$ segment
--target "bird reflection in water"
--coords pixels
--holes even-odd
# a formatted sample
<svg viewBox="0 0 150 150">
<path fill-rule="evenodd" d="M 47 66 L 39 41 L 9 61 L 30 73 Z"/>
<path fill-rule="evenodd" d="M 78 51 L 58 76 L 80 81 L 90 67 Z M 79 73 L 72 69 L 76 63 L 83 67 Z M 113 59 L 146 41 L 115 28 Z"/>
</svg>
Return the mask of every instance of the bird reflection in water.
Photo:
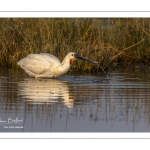
<svg viewBox="0 0 150 150">
<path fill-rule="evenodd" d="M 49 104 L 62 103 L 68 107 L 68 108 L 72 108 L 74 103 L 74 99 L 73 96 L 70 96 L 69 88 L 68 84 L 70 83 L 66 81 L 64 81 L 53 79 L 42 79 L 28 78 L 30 79 L 25 79 L 25 80 L 18 83 L 19 93 L 19 94 L 22 98 L 26 99 L 27 102 L 31 104 Z"/>
</svg>

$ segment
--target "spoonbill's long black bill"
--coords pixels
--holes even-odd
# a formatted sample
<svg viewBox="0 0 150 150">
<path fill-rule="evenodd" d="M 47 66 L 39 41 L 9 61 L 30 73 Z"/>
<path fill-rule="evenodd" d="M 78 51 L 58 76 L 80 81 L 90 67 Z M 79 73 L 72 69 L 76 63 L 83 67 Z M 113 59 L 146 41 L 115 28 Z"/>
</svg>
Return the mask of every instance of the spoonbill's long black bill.
<svg viewBox="0 0 150 150">
<path fill-rule="evenodd" d="M 99 64 L 99 62 L 94 61 L 80 56 L 76 54 L 75 53 L 74 57 L 82 60 L 87 61 L 94 64 Z"/>
<path fill-rule="evenodd" d="M 87 61 L 94 64 L 99 64 L 99 62 L 88 59 L 80 56 L 76 54 L 75 53 L 74 57 L 82 60 Z M 99 65 L 101 69 L 107 78 L 109 78 L 109 77 L 104 70 L 103 67 L 102 67 Z"/>
</svg>

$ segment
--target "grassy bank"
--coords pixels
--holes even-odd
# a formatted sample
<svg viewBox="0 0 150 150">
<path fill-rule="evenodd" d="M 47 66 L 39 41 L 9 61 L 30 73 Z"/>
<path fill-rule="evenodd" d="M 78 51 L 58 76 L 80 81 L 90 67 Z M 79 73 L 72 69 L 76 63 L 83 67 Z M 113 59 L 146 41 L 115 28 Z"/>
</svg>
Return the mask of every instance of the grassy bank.
<svg viewBox="0 0 150 150">
<path fill-rule="evenodd" d="M 35 18 L 1 18 L 0 21 L 0 66 L 10 68 L 18 68 L 17 63 L 19 60 L 31 53 L 40 53 L 45 52 L 53 54 L 62 60 L 68 52 L 73 51 L 84 57 L 100 62 L 100 65 L 106 68 L 104 69 L 114 67 L 121 63 L 136 65 L 141 63 L 147 66 L 149 65 L 150 57 L 150 19 L 146 18 L 110 18 L 112 19 L 107 18 L 103 19 L 104 18 L 71 18 L 48 18 L 50 19 L 42 18 L 37 19 Z M 99 67 L 91 64 L 80 61 L 77 61 L 73 64 L 72 69 L 74 71 L 88 71 L 93 72 L 99 70 Z"/>
</svg>

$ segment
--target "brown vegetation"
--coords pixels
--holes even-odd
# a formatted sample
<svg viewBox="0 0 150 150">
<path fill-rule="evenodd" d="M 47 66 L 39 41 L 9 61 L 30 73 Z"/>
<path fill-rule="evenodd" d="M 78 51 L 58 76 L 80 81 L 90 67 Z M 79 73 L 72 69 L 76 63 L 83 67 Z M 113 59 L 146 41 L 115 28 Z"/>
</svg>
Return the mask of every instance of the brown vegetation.
<svg viewBox="0 0 150 150">
<path fill-rule="evenodd" d="M 17 68 L 17 61 L 18 61 L 29 54 L 34 53 L 44 53 L 42 52 L 50 53 L 56 56 L 61 60 L 64 58 L 67 53 L 72 51 L 84 57 L 97 61 L 106 69 L 106 68 L 115 66 L 120 63 L 123 62 L 130 64 L 137 64 L 142 63 L 148 65 L 150 58 L 150 19 L 146 18 L 1 18 L 0 21 L 0 66 L 10 68 Z M 72 67 L 72 71 L 88 71 L 92 72 L 97 71 L 100 67 L 81 61 L 76 61 Z"/>
</svg>

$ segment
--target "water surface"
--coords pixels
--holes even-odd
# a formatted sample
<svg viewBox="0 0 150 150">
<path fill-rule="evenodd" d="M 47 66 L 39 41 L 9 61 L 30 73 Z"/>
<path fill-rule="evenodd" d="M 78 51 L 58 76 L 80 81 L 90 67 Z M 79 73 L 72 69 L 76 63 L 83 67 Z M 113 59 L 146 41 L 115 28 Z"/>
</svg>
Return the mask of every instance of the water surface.
<svg viewBox="0 0 150 150">
<path fill-rule="evenodd" d="M 77 76 L 65 75 L 57 79 L 39 79 L 29 78 L 24 72 L 20 72 L 9 70 L 1 70 L 0 77 L 0 131 L 3 132 L 150 132 L 150 82 L 149 73 L 129 72 L 128 73 L 114 72 L 110 73 L 110 79 L 98 76 L 83 76 L 79 75 Z"/>
</svg>

